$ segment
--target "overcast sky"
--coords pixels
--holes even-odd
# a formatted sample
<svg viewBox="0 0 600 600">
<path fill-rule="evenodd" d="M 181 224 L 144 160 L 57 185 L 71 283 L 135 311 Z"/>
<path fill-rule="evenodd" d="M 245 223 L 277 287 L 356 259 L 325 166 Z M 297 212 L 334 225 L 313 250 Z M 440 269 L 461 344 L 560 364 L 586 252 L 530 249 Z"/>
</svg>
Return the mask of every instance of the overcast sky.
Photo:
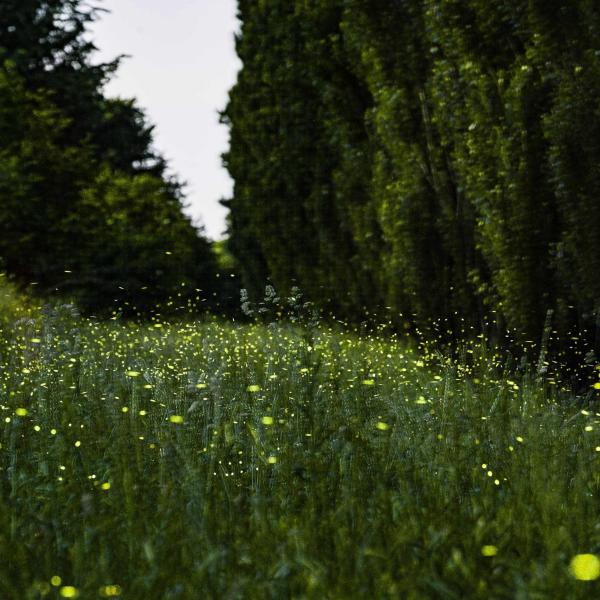
<svg viewBox="0 0 600 600">
<path fill-rule="evenodd" d="M 208 236 L 216 240 L 223 235 L 226 211 L 217 201 L 231 194 L 232 182 L 221 164 L 220 154 L 226 150 L 228 139 L 227 128 L 219 124 L 217 111 L 225 107 L 228 91 L 235 81 L 240 64 L 235 53 L 233 36 L 238 26 L 236 18 L 236 0 L 102 0 L 90 3 L 111 10 L 93 26 L 92 35 L 100 51 L 95 60 L 109 60 L 120 54 L 128 54 L 116 76 L 106 89 L 109 96 L 135 97 L 155 127 L 155 146 L 168 159 L 173 172 L 189 184 L 186 190 L 187 200 L 190 206 L 187 212 L 194 217 L 194 222 L 204 224 Z"/>
</svg>

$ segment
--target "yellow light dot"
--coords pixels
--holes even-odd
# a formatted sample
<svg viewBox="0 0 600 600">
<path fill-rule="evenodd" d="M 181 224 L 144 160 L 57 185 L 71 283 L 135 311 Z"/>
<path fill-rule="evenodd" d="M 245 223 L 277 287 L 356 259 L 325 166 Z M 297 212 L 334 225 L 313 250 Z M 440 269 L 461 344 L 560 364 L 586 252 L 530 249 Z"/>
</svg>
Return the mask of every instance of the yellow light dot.
<svg viewBox="0 0 600 600">
<path fill-rule="evenodd" d="M 273 417 L 271 416 L 263 416 L 261 420 L 262 424 L 268 426 L 272 425 L 274 421 Z"/>
<path fill-rule="evenodd" d="M 366 386 L 371 386 L 375 385 L 375 381 L 372 379 L 366 379 L 362 381 L 362 384 Z"/>
<path fill-rule="evenodd" d="M 516 436 L 516 438 L 515 438 L 517 442 L 522 443 L 524 442 L 524 438 L 520 436 Z"/>
<path fill-rule="evenodd" d="M 41 428 L 39 425 L 35 425 L 34 428 L 35 431 L 38 432 L 42 429 Z"/>
<path fill-rule="evenodd" d="M 169 417 L 169 421 L 174 424 L 181 424 L 185 421 L 184 420 L 183 416 L 179 415 L 172 415 Z"/>
<path fill-rule="evenodd" d="M 140 372 L 131 370 L 126 372 L 127 376 L 132 377 L 138 377 L 140 374 Z"/>
<path fill-rule="evenodd" d="M 595 382 L 593 386 L 595 388 L 593 389 L 600 390 L 600 382 L 596 382 L 596 384 Z"/>
<path fill-rule="evenodd" d="M 205 383 L 199 383 L 194 386 L 198 389 L 203 389 L 207 388 L 207 384 Z"/>
<path fill-rule="evenodd" d="M 112 487 L 111 486 L 110 482 L 106 482 L 101 484 L 101 489 L 104 490 L 108 490 Z"/>
<path fill-rule="evenodd" d="M 572 558 L 569 568 L 572 575 L 577 579 L 585 581 L 588 581 L 596 579 L 600 576 L 600 560 L 595 554 L 578 554 Z"/>
<path fill-rule="evenodd" d="M 27 416 L 28 412 L 29 411 L 25 408 L 18 408 L 15 410 L 15 414 L 18 416 L 22 417 Z"/>
<path fill-rule="evenodd" d="M 140 410 L 139 413 L 140 416 L 145 416 L 147 415 L 147 411 L 143 410 Z"/>
<path fill-rule="evenodd" d="M 77 598 L 78 596 L 78 591 L 75 587 L 71 586 L 65 586 L 60 589 L 60 593 L 61 597 L 66 598 Z"/>
<path fill-rule="evenodd" d="M 81 441 L 78 440 L 74 443 L 75 447 L 80 447 L 81 445 Z"/>
<path fill-rule="evenodd" d="M 259 392 L 261 388 L 260 387 L 259 385 L 253 384 L 247 386 L 247 391 L 253 393 Z"/>
<path fill-rule="evenodd" d="M 41 340 L 40 338 L 31 338 L 31 343 L 38 344 L 42 341 Z"/>
<path fill-rule="evenodd" d="M 50 430 L 51 435 L 55 435 L 57 434 L 57 430 L 53 428 L 53 429 Z"/>
<path fill-rule="evenodd" d="M 378 430 L 385 431 L 388 429 L 389 429 L 389 425 L 387 423 L 380 421 L 376 424 L 376 427 Z"/>
<path fill-rule="evenodd" d="M 492 557 L 498 554 L 498 549 L 496 546 L 492 545 L 483 545 L 481 549 L 481 554 L 486 557 Z"/>
<path fill-rule="evenodd" d="M 62 581 L 61 577 L 57 575 L 55 575 L 51 577 L 50 582 L 52 586 L 57 587 L 61 585 Z"/>
<path fill-rule="evenodd" d="M 105 597 L 115 597 L 121 595 L 122 591 L 121 587 L 117 585 L 107 585 L 100 587 L 99 592 L 100 596 Z"/>
<path fill-rule="evenodd" d="M 127 406 L 123 406 L 121 409 L 121 410 L 123 413 L 127 413 L 129 409 Z"/>
<path fill-rule="evenodd" d="M 267 460 L 268 464 L 276 464 L 277 462 L 277 458 L 274 456 L 269 456 Z"/>
<path fill-rule="evenodd" d="M 587 426 L 583 429 L 587 432 L 593 431 L 593 426 L 589 425 Z"/>
</svg>

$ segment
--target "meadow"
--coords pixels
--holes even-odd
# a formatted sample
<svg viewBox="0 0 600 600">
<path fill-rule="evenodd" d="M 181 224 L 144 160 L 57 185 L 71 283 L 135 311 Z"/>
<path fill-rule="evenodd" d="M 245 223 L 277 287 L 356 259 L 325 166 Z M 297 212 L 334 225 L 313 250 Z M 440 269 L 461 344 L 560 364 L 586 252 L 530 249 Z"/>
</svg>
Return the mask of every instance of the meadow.
<svg viewBox="0 0 600 600">
<path fill-rule="evenodd" d="M 263 598 L 591 598 L 599 595 L 600 509 L 600 421 L 592 392 L 580 397 L 531 369 L 511 370 L 503 357 L 478 340 L 467 343 L 455 359 L 382 329 L 368 334 L 320 323 L 303 328 L 281 322 L 270 325 L 155 320 L 142 324 L 84 319 L 65 306 L 14 315 L 0 327 L 0 598 L 12 599 L 120 597 L 130 599 Z"/>
</svg>

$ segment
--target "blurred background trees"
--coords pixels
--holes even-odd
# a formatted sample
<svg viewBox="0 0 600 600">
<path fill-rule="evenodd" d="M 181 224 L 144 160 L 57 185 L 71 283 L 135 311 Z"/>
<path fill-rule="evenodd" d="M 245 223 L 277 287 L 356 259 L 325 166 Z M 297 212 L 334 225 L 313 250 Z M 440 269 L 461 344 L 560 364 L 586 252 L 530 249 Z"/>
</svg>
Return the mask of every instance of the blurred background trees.
<svg viewBox="0 0 600 600">
<path fill-rule="evenodd" d="M 152 148 L 152 129 L 133 100 L 106 98 L 102 88 L 118 66 L 119 59 L 107 64 L 92 64 L 93 43 L 85 36 L 87 26 L 98 14 L 80 0 L 6 0 L 0 4 L 0 248 L 1 266 L 23 284 L 34 284 L 41 294 L 57 291 L 89 311 L 105 311 L 115 307 L 132 312 L 149 310 L 172 295 L 186 299 L 202 295 L 212 300 L 216 287 L 216 262 L 209 243 L 182 213 L 181 185 L 167 173 L 167 164 Z"/>
</svg>

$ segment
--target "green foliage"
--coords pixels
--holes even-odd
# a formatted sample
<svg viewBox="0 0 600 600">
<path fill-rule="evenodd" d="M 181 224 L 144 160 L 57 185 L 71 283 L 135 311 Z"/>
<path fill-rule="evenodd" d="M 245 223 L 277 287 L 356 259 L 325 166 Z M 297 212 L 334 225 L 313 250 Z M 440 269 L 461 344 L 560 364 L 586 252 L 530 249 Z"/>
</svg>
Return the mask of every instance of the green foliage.
<svg viewBox="0 0 600 600">
<path fill-rule="evenodd" d="M 261 3 L 240 2 L 241 32 L 237 48 L 244 65 L 225 112 L 233 136 L 226 163 L 236 183 L 231 205 L 231 248 L 256 289 L 269 277 L 282 291 L 297 283 L 312 300 L 354 318 L 386 308 L 409 316 L 419 325 L 441 318 L 455 334 L 464 321 L 481 328 L 492 316 L 500 331 L 515 328 L 522 341 L 541 339 L 548 314 L 566 352 L 573 331 L 587 332 L 584 338 L 598 352 L 600 240 L 598 133 L 600 78 L 600 11 L 593 2 L 564 2 L 417 0 L 314 0 L 297 4 L 275 1 Z"/>
<path fill-rule="evenodd" d="M 66 261 L 67 271 L 60 284 L 63 291 L 75 293 L 78 303 L 87 309 L 100 309 L 107 298 L 118 299 L 121 306 L 144 311 L 154 308 L 156 303 L 183 287 L 186 292 L 192 291 L 199 282 L 209 282 L 214 262 L 209 245 L 199 237 L 187 218 L 183 217 L 178 199 L 172 195 L 164 181 L 154 175 L 146 174 L 130 175 L 105 169 L 96 178 L 89 187 L 82 190 L 78 212 L 71 215 L 66 228 L 72 231 L 78 252 Z"/>
<path fill-rule="evenodd" d="M 2 134 L 0 146 L 0 252 L 6 268 L 23 280 L 49 286 L 55 279 L 55 270 L 65 270 L 65 256 L 72 252 L 69 237 L 71 232 L 65 228 L 64 219 L 72 211 L 76 212 L 80 191 L 91 174 L 90 170 L 91 152 L 86 146 L 66 146 L 61 143 L 61 135 L 68 125 L 68 121 L 49 100 L 47 93 L 27 91 L 22 80 L 11 67 L 0 70 L 0 130 Z"/>
<path fill-rule="evenodd" d="M 17 288 L 8 278 L 5 273 L 0 273 L 0 337 L 8 336 L 8 329 L 14 326 L 17 321 L 34 317 L 37 306 L 32 300 L 20 294 Z"/>
<path fill-rule="evenodd" d="M 257 299 L 268 274 L 278 289 L 289 291 L 297 280 L 307 292 L 341 314 L 353 310 L 357 299 L 366 298 L 374 288 L 370 280 L 374 271 L 356 256 L 353 229 L 363 227 L 362 213 L 366 198 L 364 170 L 356 158 L 363 151 L 366 137 L 362 122 L 366 98 L 342 51 L 339 27 L 339 9 L 334 2 L 297 4 L 282 1 L 269 4 L 269 10 L 253 2 L 241 2 L 242 33 L 238 41 L 238 53 L 245 63 L 222 119 L 231 125 L 231 147 L 224 160 L 235 181 L 235 195 L 227 204 L 230 208 L 231 249 L 243 266 L 245 285 Z M 338 284 L 340 293 L 332 294 L 331 289 Z M 348 206 L 348 195 L 353 197 L 352 207 Z"/>
<path fill-rule="evenodd" d="M 87 25 L 96 18 L 98 12 L 78 0 L 34 0 L 4 3 L 0 9 L 0 159 L 0 256 L 4 267 L 22 284 L 36 283 L 35 290 L 43 295 L 59 293 L 74 301 L 87 311 L 108 312 L 118 307 L 127 312 L 146 311 L 173 296 L 184 302 L 199 293 L 215 303 L 216 277 L 215 261 L 208 242 L 181 212 L 181 185 L 166 173 L 166 161 L 152 150 L 152 128 L 133 100 L 105 98 L 102 88 L 119 62 L 95 65 L 89 59 L 94 47 L 85 34 Z"/>
<path fill-rule="evenodd" d="M 382 332 L 362 338 L 317 322 L 309 332 L 283 324 L 243 326 L 155 321 L 140 326 L 80 319 L 69 305 L 46 310 L 44 319 L 15 321 L 0 352 L 0 445 L 0 594 L 4 598 L 56 597 L 74 587 L 81 598 L 105 597 L 109 589 L 126 598 L 355 598 L 591 598 L 599 583 L 576 581 L 568 568 L 574 555 L 600 552 L 598 535 L 600 435 L 594 409 L 588 406 L 596 390 L 578 398 L 567 393 L 556 379 L 524 371 L 511 376 L 509 363 L 481 342 L 466 344 L 458 361 L 424 347 L 416 352 L 405 339 Z M 269 290 L 270 306 L 278 303 Z"/>
</svg>

